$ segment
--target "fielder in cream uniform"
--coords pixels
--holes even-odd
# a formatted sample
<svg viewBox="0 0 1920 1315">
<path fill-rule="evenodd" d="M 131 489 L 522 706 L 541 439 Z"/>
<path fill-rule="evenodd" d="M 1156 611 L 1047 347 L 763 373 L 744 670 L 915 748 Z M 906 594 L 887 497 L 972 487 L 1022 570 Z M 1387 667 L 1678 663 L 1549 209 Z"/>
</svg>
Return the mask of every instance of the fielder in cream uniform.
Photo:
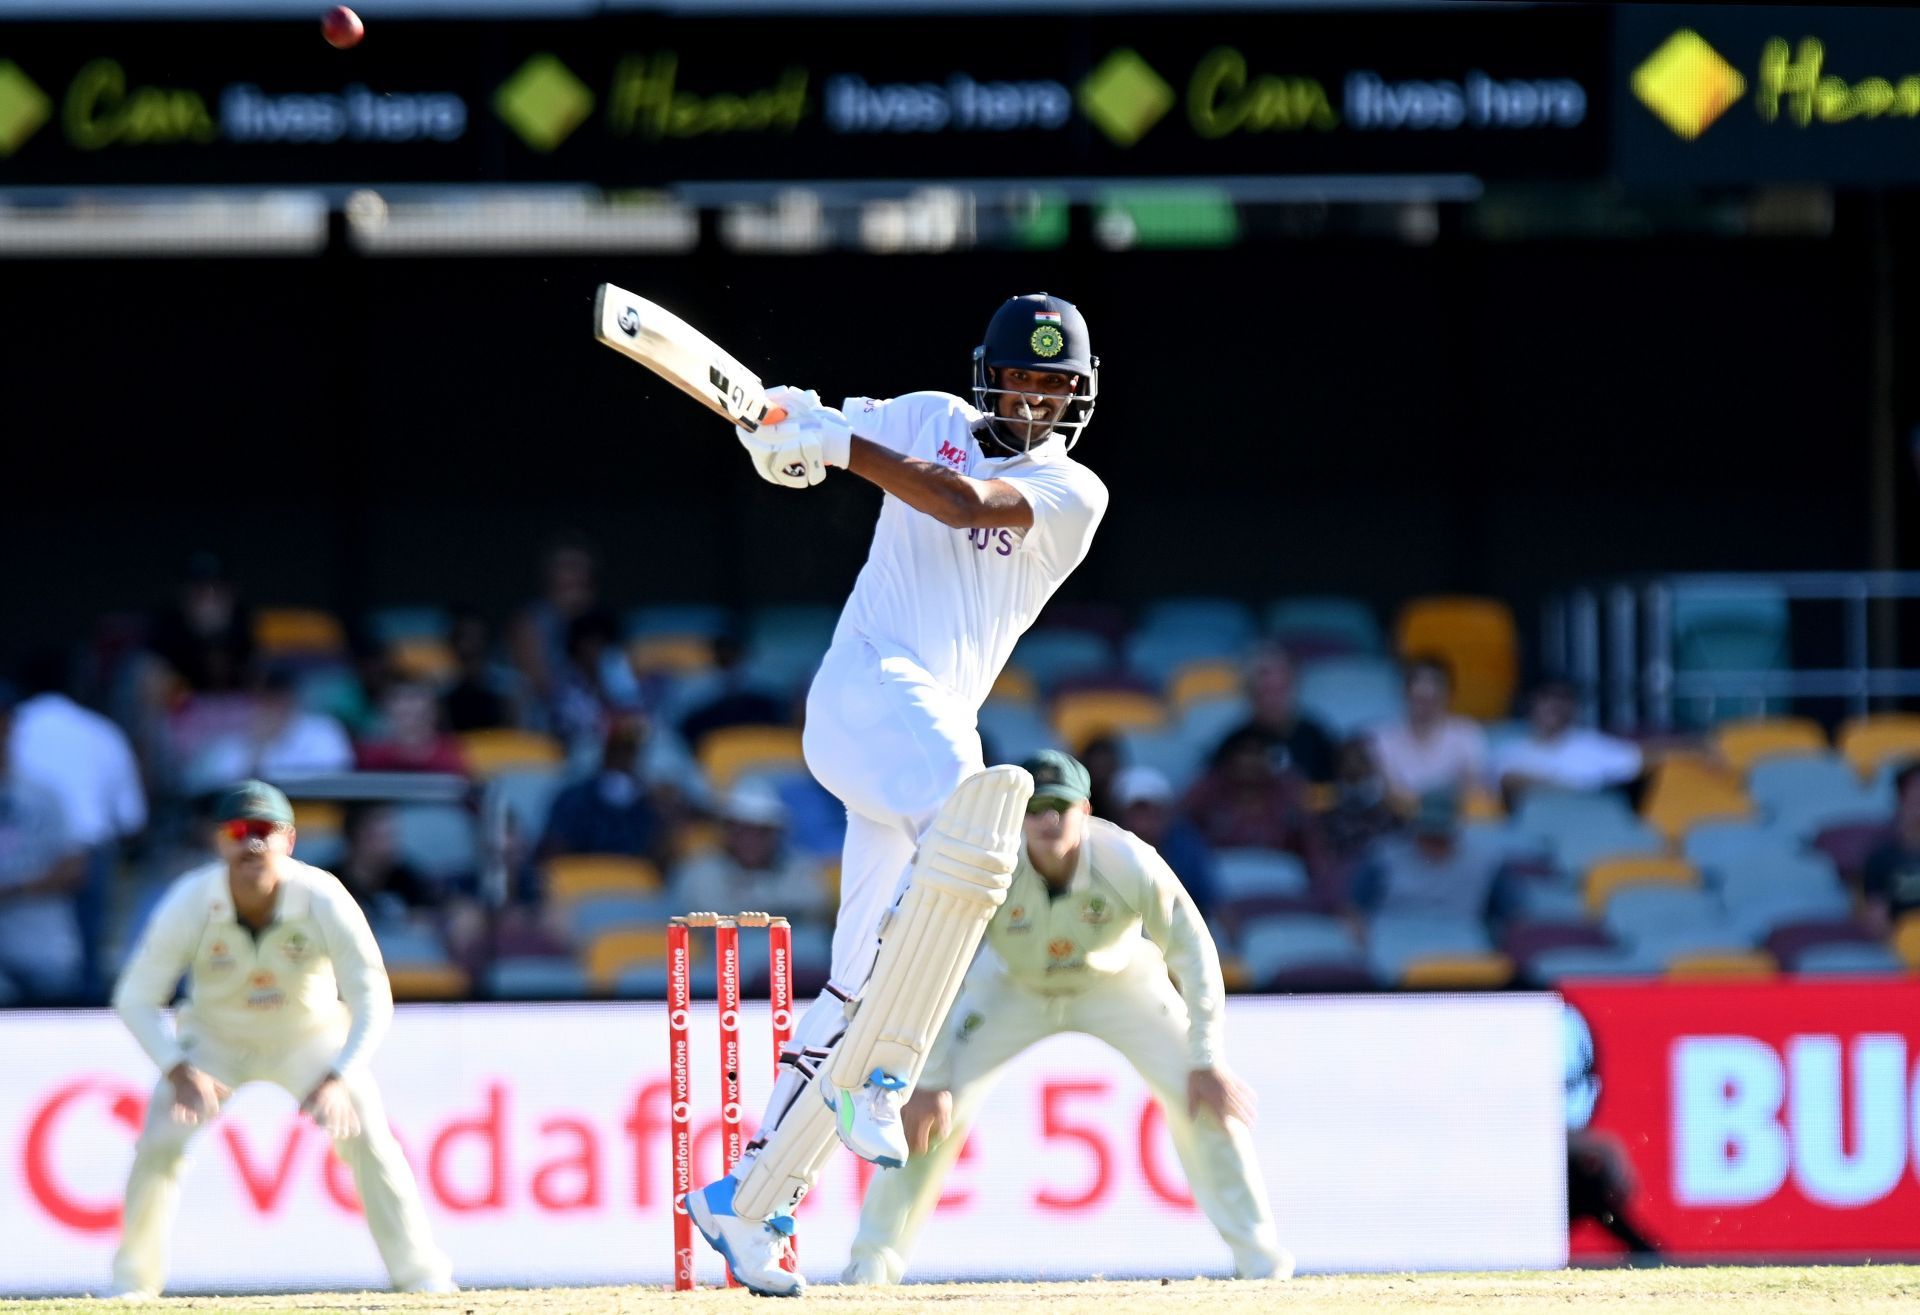
<svg viewBox="0 0 1920 1315">
<path fill-rule="evenodd" d="M 1055 1032 L 1083 1032 L 1108 1042 L 1133 1064 L 1159 1100 L 1194 1197 L 1233 1253 L 1237 1277 L 1290 1278 L 1294 1259 L 1280 1245 L 1251 1138 L 1252 1094 L 1222 1066 L 1224 987 L 1213 941 L 1189 895 L 1154 849 L 1124 829 L 1089 815 L 1090 780 L 1085 766 L 1064 753 L 1047 750 L 1025 764 L 1036 783 L 1026 822 L 1026 845 L 1004 904 L 989 924 L 983 948 L 903 1116 L 913 1154 L 903 1168 L 878 1171 L 868 1189 L 844 1282 L 897 1283 L 979 1106 L 1006 1062 Z"/>
<path fill-rule="evenodd" d="M 162 898 L 115 988 L 113 1006 L 161 1071 L 138 1142 L 126 1192 L 123 1239 L 113 1261 L 115 1292 L 124 1297 L 156 1297 L 164 1284 L 185 1149 L 195 1133 L 218 1115 L 220 1102 L 242 1083 L 267 1080 L 287 1090 L 329 1135 L 354 1178 L 375 1243 L 397 1291 L 454 1291 L 447 1259 L 433 1244 L 415 1180 L 387 1124 L 383 1103 L 366 1066 L 392 1020 L 392 997 L 380 952 L 362 911 L 334 875 L 293 860 L 293 812 L 285 795 L 269 784 L 248 780 L 224 795 L 217 812 L 221 861 L 181 875 Z M 188 998 L 170 1029 L 164 1012 L 183 973 L 188 976 Z"/>
</svg>

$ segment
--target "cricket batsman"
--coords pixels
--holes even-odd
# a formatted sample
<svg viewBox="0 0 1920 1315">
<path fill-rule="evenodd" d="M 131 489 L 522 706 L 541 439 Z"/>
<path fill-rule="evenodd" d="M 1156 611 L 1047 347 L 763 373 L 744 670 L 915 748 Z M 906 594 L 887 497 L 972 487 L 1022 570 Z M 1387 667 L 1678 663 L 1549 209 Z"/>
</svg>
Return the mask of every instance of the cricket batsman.
<svg viewBox="0 0 1920 1315">
<path fill-rule="evenodd" d="M 113 993 L 114 1008 L 161 1071 L 138 1139 L 126 1192 L 123 1239 L 113 1261 L 114 1292 L 125 1298 L 156 1298 L 164 1285 L 184 1154 L 190 1139 L 217 1116 L 221 1102 L 244 1082 L 269 1081 L 285 1089 L 330 1137 L 353 1176 L 373 1237 L 396 1291 L 455 1292 L 447 1258 L 434 1245 L 415 1181 L 387 1124 L 383 1103 L 367 1067 L 393 1017 L 391 991 L 377 944 L 361 909 L 334 875 L 293 859 L 294 815 L 285 794 L 263 781 L 246 781 L 224 794 L 217 807 L 219 859 L 175 880 L 155 910 Z M 188 977 L 188 997 L 170 1028 L 164 1012 L 183 973 Z"/>
<path fill-rule="evenodd" d="M 912 1153 L 906 1166 L 876 1173 L 868 1189 L 844 1282 L 896 1284 L 978 1110 L 1004 1064 L 1037 1042 L 1059 1032 L 1085 1032 L 1114 1046 L 1147 1081 L 1163 1112 L 1195 1200 L 1229 1246 L 1239 1278 L 1291 1278 L 1294 1258 L 1280 1246 L 1249 1129 L 1252 1095 L 1223 1065 L 1223 982 L 1215 946 L 1192 899 L 1155 849 L 1118 825 L 1090 816 L 1090 778 L 1085 766 L 1063 752 L 1044 751 L 1024 765 L 1036 783 L 1024 823 L 1025 847 L 1006 900 L 989 923 L 980 955 L 902 1117 Z"/>
<path fill-rule="evenodd" d="M 1019 766 L 985 767 L 976 714 L 1020 636 L 1087 552 L 1109 499 L 1103 482 L 1070 454 L 1095 409 L 1098 365 L 1082 313 L 1070 302 L 1041 293 L 1011 298 L 995 312 L 973 357 L 972 405 L 947 393 L 920 391 L 884 401 L 856 396 L 829 408 L 811 391 L 775 388 L 768 398 L 787 412 L 781 423 L 736 431 L 760 476 L 777 485 L 804 490 L 842 469 L 886 493 L 868 556 L 809 691 L 803 747 L 809 770 L 849 811 L 829 986 L 800 1022 L 756 1139 L 732 1174 L 687 1194 L 689 1217 L 745 1286 L 762 1295 L 794 1296 L 805 1289 L 791 1259 L 792 1211 L 816 1180 L 837 1139 L 874 1164 L 901 1165 L 909 1153 L 899 1117 L 987 926 L 1012 882 L 1032 780 Z"/>
</svg>

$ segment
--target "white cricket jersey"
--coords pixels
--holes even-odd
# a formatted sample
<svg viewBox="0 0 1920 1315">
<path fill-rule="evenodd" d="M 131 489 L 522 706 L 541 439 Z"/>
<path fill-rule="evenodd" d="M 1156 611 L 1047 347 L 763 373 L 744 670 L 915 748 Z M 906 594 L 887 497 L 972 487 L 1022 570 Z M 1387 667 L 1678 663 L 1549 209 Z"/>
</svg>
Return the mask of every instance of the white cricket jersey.
<svg viewBox="0 0 1920 1315">
<path fill-rule="evenodd" d="M 295 861 L 288 864 L 278 889 L 274 918 L 258 936 L 236 918 L 225 865 L 217 862 L 189 871 L 173 883 L 154 912 L 115 989 L 113 1005 L 139 1042 L 164 1072 L 186 1057 L 176 1036 L 166 1025 L 163 1013 L 183 972 L 189 979 L 180 1023 L 231 1044 L 261 1049 L 291 1046 L 348 1017 L 351 1022 L 334 1071 L 342 1075 L 371 1056 L 393 1018 L 391 989 L 377 943 L 358 904 L 332 873 Z"/>
<path fill-rule="evenodd" d="M 1096 990 L 1148 959 L 1174 975 L 1190 1016 L 1189 1051 L 1193 1068 L 1212 1066 L 1220 1055 L 1225 987 L 1215 944 L 1196 906 L 1166 862 L 1151 845 L 1113 822 L 1089 817 L 1074 871 L 1065 888 L 1056 893 L 1029 861 L 1024 845 L 1005 900 L 986 928 L 984 941 L 1000 968 L 1018 984 L 1043 995 L 1067 995 Z"/>
<path fill-rule="evenodd" d="M 867 559 L 841 615 L 834 641 L 857 634 L 884 656 L 906 655 L 976 709 L 984 700 L 1018 640 L 1062 582 L 1084 558 L 1109 500 L 1099 476 L 1069 456 L 1057 434 L 1027 454 L 1005 458 L 985 455 L 976 432 L 982 414 L 956 396 L 922 391 L 887 400 L 851 397 L 842 406 L 855 434 L 904 456 L 939 464 L 979 480 L 1003 479 L 1016 487 L 1034 508 L 1031 530 L 951 528 L 890 495 L 885 498 Z"/>
</svg>

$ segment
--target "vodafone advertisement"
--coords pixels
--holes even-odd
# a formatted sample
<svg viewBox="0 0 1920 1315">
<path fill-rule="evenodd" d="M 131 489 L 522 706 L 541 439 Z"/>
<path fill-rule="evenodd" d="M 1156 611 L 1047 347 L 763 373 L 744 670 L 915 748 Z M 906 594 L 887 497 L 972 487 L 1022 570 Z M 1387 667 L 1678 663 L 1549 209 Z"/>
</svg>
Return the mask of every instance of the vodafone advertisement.
<svg viewBox="0 0 1920 1315">
<path fill-rule="evenodd" d="M 1634 1180 L 1625 1208 L 1634 1226 L 1662 1251 L 1691 1257 L 1736 1259 L 1911 1259 L 1920 1256 L 1920 982 L 1913 979 L 1854 980 L 1837 978 L 1743 984 L 1568 985 L 1565 996 L 1590 1027 L 1598 1087 L 1590 1128 L 1625 1150 Z M 1574 1231 L 1576 1254 L 1616 1249 L 1594 1228 Z"/>
<path fill-rule="evenodd" d="M 1230 1061 L 1261 1099 L 1256 1138 L 1283 1239 L 1307 1270 L 1556 1268 L 1566 1257 L 1562 1007 L 1551 995 L 1231 1000 Z M 374 1065 L 393 1126 L 418 1177 L 438 1237 L 463 1285 L 666 1284 L 672 1271 L 666 1011 L 659 1004 L 404 1006 Z M 1163 1121 L 1142 1082 L 1114 1051 L 1086 1036 L 1057 1036 L 1009 1064 L 951 1177 L 910 1278 L 1229 1274 L 1231 1255 L 1192 1201 Z M 111 1013 L 0 1013 L 7 1079 L 0 1087 L 0 1296 L 104 1291 L 134 1139 L 155 1072 Z M 386 1287 L 345 1166 L 277 1087 L 246 1086 L 188 1152 L 170 1291 Z M 801 1266 L 811 1280 L 837 1279 L 856 1223 L 863 1165 L 839 1155 L 799 1213 Z M 695 1181 L 715 1175 L 720 1157 L 715 1025 L 711 1004 L 694 1009 Z M 773 1052 L 764 1005 L 749 1005 L 743 1030 L 749 1110 L 766 1098 Z M 719 1262 L 700 1246 L 700 1281 L 721 1281 Z"/>
</svg>

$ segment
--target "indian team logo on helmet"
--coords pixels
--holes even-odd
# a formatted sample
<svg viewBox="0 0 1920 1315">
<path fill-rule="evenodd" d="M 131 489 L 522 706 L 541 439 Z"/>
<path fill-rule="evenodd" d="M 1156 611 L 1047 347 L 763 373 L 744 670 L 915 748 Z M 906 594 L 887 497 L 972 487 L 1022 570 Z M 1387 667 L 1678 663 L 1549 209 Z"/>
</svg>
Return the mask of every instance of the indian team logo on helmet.
<svg viewBox="0 0 1920 1315">
<path fill-rule="evenodd" d="M 1037 356 L 1050 359 L 1061 354 L 1066 344 L 1060 325 L 1060 315 L 1054 312 L 1041 312 L 1035 316 L 1039 322 L 1030 335 L 1029 344 Z"/>
</svg>

